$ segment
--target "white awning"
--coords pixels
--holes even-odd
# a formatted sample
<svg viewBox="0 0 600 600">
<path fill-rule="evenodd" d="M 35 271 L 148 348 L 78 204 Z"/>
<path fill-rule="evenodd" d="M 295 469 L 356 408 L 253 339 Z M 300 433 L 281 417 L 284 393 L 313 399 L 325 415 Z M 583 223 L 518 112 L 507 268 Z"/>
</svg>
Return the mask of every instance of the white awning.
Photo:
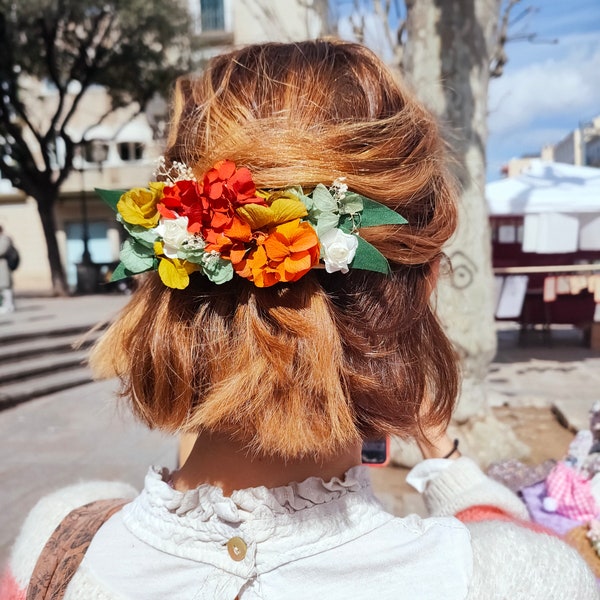
<svg viewBox="0 0 600 600">
<path fill-rule="evenodd" d="M 542 253 L 568 253 L 580 250 L 600 250 L 600 169 L 536 160 L 518 176 L 486 184 L 486 196 L 490 216 L 524 216 L 523 241 L 523 251 Z"/>
<path fill-rule="evenodd" d="M 486 185 L 486 195 L 489 211 L 491 216 L 510 215 L 521 215 L 535 213 L 600 213 L 600 169 L 589 167 L 583 167 L 566 164 L 536 160 L 531 162 L 530 166 L 518 176 L 491 182 Z"/>
</svg>

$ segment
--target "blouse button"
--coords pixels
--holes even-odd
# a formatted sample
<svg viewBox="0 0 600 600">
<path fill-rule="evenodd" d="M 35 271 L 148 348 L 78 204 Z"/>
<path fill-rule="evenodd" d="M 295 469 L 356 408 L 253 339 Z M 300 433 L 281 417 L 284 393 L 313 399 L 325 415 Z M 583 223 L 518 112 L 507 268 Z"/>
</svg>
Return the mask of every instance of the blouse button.
<svg viewBox="0 0 600 600">
<path fill-rule="evenodd" d="M 234 561 L 240 561 L 244 559 L 246 555 L 247 550 L 247 546 L 243 539 L 239 537 L 232 537 L 227 543 L 227 549 L 230 556 Z"/>
</svg>

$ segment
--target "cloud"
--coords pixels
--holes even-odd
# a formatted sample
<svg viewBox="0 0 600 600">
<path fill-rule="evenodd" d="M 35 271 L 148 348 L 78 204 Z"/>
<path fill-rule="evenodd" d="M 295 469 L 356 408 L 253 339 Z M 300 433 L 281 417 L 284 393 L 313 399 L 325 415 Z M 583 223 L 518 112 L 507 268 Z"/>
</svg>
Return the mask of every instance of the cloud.
<svg viewBox="0 0 600 600">
<path fill-rule="evenodd" d="M 600 48 L 583 47 L 566 40 L 563 48 L 568 49 L 567 54 L 559 58 L 552 58 L 537 62 L 509 71 L 502 77 L 491 82 L 489 104 L 489 125 L 491 133 L 505 133 L 526 127 L 538 121 L 567 114 L 571 115 L 573 128 L 581 118 L 587 118 L 600 113 Z"/>
</svg>

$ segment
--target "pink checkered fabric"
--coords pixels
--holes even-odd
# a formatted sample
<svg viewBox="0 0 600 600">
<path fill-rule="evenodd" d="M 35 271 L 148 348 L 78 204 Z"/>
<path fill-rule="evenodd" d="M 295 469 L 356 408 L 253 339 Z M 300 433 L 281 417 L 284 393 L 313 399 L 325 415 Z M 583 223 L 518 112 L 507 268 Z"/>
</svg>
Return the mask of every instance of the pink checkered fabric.
<svg viewBox="0 0 600 600">
<path fill-rule="evenodd" d="M 548 475 L 546 479 L 546 494 L 557 501 L 557 513 L 574 520 L 586 522 L 597 516 L 600 512 L 591 491 L 591 482 L 563 462 L 559 462 Z"/>
</svg>

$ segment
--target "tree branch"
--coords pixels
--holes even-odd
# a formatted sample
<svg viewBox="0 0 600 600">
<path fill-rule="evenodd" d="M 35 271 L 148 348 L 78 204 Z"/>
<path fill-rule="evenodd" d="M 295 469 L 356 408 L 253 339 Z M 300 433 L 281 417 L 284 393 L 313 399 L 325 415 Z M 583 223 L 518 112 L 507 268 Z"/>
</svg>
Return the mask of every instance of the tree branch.
<svg viewBox="0 0 600 600">
<path fill-rule="evenodd" d="M 114 22 L 115 15 L 105 12 L 103 16 L 109 16 L 107 24 L 96 45 L 96 50 L 93 58 L 85 71 L 85 75 L 80 81 L 81 87 L 77 94 L 74 96 L 73 101 L 67 113 L 63 119 L 59 132 L 60 136 L 64 138 L 66 136 L 65 131 L 67 125 L 77 109 L 81 100 L 89 87 L 98 68 L 100 59 L 103 54 L 99 51 L 109 33 Z"/>
<path fill-rule="evenodd" d="M 521 2 L 521 0 L 509 0 L 501 18 L 496 39 L 496 44 L 491 54 L 489 75 L 491 79 L 499 77 L 503 74 L 504 67 L 508 59 L 505 49 L 505 46 L 508 39 L 508 30 L 511 23 L 511 13 L 515 6 Z"/>
<path fill-rule="evenodd" d="M 35 159 L 28 145 L 23 137 L 22 130 L 15 122 L 11 120 L 10 116 L 6 111 L 2 116 L 2 121 L 0 124 L 0 132 L 2 129 L 11 137 L 13 142 L 9 142 L 10 147 L 18 150 L 25 160 L 26 169 L 22 169 L 22 172 L 32 177 L 36 176 L 39 172 Z"/>
</svg>

